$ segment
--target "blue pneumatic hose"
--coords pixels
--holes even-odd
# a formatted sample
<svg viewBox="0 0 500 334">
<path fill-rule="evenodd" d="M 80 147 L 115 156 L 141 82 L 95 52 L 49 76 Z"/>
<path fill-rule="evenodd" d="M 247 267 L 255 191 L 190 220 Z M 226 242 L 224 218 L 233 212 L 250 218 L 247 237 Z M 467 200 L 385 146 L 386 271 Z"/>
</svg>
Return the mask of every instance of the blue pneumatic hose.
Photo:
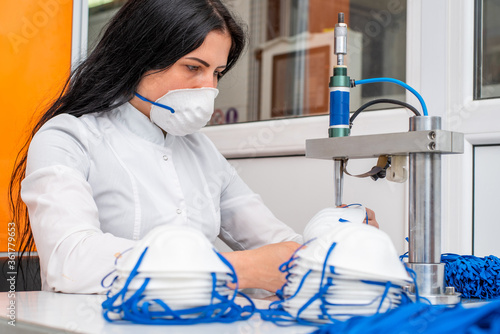
<svg viewBox="0 0 500 334">
<path fill-rule="evenodd" d="M 394 83 L 403 87 L 408 90 L 415 95 L 420 102 L 423 110 L 423 114 L 424 116 L 428 116 L 427 108 L 425 102 L 420 94 L 414 89 L 412 87 L 401 81 L 396 79 L 383 77 L 381 78 L 373 78 L 369 79 L 357 80 L 354 82 L 354 86 L 357 85 L 372 83 L 383 82 L 389 82 Z"/>
</svg>

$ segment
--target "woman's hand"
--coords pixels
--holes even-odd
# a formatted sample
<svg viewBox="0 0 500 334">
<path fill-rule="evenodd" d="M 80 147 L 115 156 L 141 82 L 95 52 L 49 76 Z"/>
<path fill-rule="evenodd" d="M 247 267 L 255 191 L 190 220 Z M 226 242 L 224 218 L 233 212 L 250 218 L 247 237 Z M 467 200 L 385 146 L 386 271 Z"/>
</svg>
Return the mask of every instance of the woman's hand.
<svg viewBox="0 0 500 334">
<path fill-rule="evenodd" d="M 375 212 L 373 210 L 366 208 L 367 215 L 368 219 L 368 224 L 373 226 L 377 228 L 379 228 L 379 225 L 377 221 L 375 216 Z M 366 223 L 366 217 L 365 220 L 362 222 Z"/>
<path fill-rule="evenodd" d="M 366 217 L 363 221 L 363 223 L 374 226 L 374 227 L 379 228 L 379 225 L 376 219 L 374 211 L 368 208 L 365 208 L 366 210 L 367 215 L 368 219 L 368 224 L 366 221 Z M 346 207 L 349 205 L 343 204 L 339 207 Z"/>
<path fill-rule="evenodd" d="M 276 292 L 286 282 L 285 277 L 286 274 L 279 271 L 279 266 L 286 261 L 289 260 L 292 255 L 301 245 L 292 241 L 284 242 L 266 245 L 256 249 L 250 250 L 230 252 L 222 254 L 234 267 L 238 277 L 239 288 L 261 288 L 272 292 Z"/>
</svg>

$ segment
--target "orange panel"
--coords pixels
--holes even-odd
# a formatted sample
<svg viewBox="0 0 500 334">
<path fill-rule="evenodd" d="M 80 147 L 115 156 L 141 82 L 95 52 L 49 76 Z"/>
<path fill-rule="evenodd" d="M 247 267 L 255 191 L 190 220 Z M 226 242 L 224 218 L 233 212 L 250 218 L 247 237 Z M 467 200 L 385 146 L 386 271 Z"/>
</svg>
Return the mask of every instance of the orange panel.
<svg viewBox="0 0 500 334">
<path fill-rule="evenodd" d="M 69 73 L 71 60 L 72 0 L 18 0 L 16 1 L 3 1 L 0 7 L 0 98 L 1 104 L 0 109 L 0 171 L 0 252 L 7 252 L 7 225 L 11 218 L 7 197 L 9 182 L 15 158 L 23 143 L 32 125 L 33 115 L 38 114 L 43 110 L 43 106 L 56 95 Z"/>
<path fill-rule="evenodd" d="M 314 33 L 318 33 L 334 29 L 335 25 L 338 21 L 338 13 L 342 11 L 345 15 L 345 23 L 349 25 L 350 0 L 338 0 L 334 1 L 316 0 L 309 0 L 309 32 Z"/>
</svg>

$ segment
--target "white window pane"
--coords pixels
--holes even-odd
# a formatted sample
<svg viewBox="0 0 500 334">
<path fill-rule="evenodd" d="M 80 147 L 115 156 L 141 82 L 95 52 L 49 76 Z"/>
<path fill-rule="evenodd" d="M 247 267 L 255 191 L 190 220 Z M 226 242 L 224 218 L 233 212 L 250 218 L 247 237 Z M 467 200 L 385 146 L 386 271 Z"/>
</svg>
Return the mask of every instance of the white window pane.
<svg viewBox="0 0 500 334">
<path fill-rule="evenodd" d="M 500 234 L 500 222 L 498 219 L 498 203 L 500 203 L 500 176 L 498 172 L 500 169 L 500 146 L 496 145 L 492 146 L 475 146 L 474 151 L 474 234 L 473 253 L 477 256 L 500 255 L 500 244 L 497 239 Z"/>
<path fill-rule="evenodd" d="M 222 124 L 234 121 L 236 109 L 239 122 L 324 114 L 328 114 L 328 83 L 337 59 L 333 53 L 333 32 L 339 12 L 344 12 L 349 29 L 347 62 L 349 75 L 356 80 L 377 77 L 390 77 L 405 81 L 406 65 L 406 1 L 394 0 L 357 0 L 345 1 L 307 0 L 268 0 L 240 1 L 226 1 L 249 24 L 250 44 L 248 51 L 233 70 L 220 83 L 219 87 L 221 92 L 216 102 L 217 112 L 211 124 Z M 351 90 L 351 110 L 355 110 L 364 103 L 375 98 L 394 98 L 405 101 L 405 91 L 398 86 L 389 84 L 359 86 Z"/>
<path fill-rule="evenodd" d="M 500 22 L 498 18 L 500 14 L 500 0 L 476 0 L 476 37 L 475 74 L 476 78 L 475 89 L 475 98 L 480 99 L 485 98 L 500 97 Z"/>
<path fill-rule="evenodd" d="M 96 44 L 104 27 L 109 21 L 114 14 L 118 11 L 125 1 L 123 0 L 89 0 L 88 3 L 89 7 L 88 30 L 88 40 L 87 49 L 89 54 L 92 51 Z"/>
</svg>

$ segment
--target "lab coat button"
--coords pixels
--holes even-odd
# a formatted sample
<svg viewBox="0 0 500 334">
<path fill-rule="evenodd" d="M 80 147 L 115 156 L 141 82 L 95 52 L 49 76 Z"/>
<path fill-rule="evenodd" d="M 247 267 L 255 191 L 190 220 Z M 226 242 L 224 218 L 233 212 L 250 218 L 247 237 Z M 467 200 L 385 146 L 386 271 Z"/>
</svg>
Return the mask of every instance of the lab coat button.
<svg viewBox="0 0 500 334">
<path fill-rule="evenodd" d="M 176 210 L 177 214 L 181 214 L 182 212 L 182 210 L 180 209 L 178 209 Z"/>
<path fill-rule="evenodd" d="M 166 162 L 168 160 L 168 156 L 166 155 L 164 155 L 163 158 Z"/>
</svg>

